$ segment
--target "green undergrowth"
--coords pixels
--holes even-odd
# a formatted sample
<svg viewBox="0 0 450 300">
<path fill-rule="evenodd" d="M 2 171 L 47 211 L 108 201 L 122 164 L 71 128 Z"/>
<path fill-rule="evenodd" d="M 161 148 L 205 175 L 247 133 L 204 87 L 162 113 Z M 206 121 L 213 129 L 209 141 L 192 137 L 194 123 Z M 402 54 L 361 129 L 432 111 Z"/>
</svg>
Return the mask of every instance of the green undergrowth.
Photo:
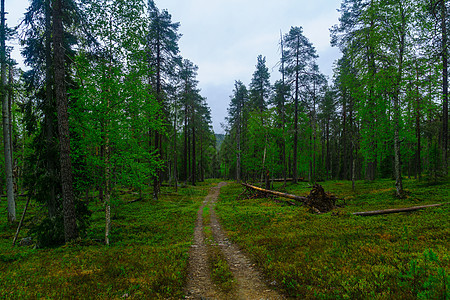
<svg viewBox="0 0 450 300">
<path fill-rule="evenodd" d="M 404 180 L 407 198 L 399 199 L 394 196 L 394 183 L 389 180 L 381 180 L 370 183 L 358 181 L 356 192 L 351 191 L 351 182 L 333 181 L 322 183 L 326 191 L 334 193 L 339 199 L 337 204 L 343 206 L 331 212 L 319 215 L 310 213 L 307 208 L 287 206 L 268 199 L 236 200 L 244 188 L 234 183 L 222 188 L 216 210 L 231 239 L 241 245 L 271 282 L 276 283 L 277 288 L 290 297 L 313 299 L 448 299 L 450 288 L 450 225 L 450 205 L 412 212 L 368 217 L 353 216 L 351 212 L 415 206 L 449 201 L 450 183 L 430 184 L 413 180 Z M 277 183 L 273 189 L 299 195 L 307 195 L 310 190 L 306 182 L 296 185 L 288 184 L 286 188 Z"/>
<path fill-rule="evenodd" d="M 38 249 L 22 246 L 11 247 L 13 237 L 17 224 L 13 226 L 6 225 L 6 201 L 0 202 L 0 211 L 4 212 L 0 222 L 0 298 L 31 299 L 87 298 L 102 299 L 141 298 L 182 298 L 187 272 L 188 252 L 192 239 L 197 210 L 211 186 L 216 185 L 218 181 L 209 181 L 195 187 L 189 186 L 174 192 L 173 188 L 163 187 L 159 201 L 152 200 L 151 190 L 143 192 L 143 200 L 126 204 L 140 196 L 128 190 L 118 191 L 117 196 L 112 202 L 112 231 L 110 236 L 111 246 L 102 245 L 105 223 L 103 204 L 92 199 L 89 207 L 93 214 L 87 236 L 77 242 L 56 248 Z M 26 237 L 37 215 L 44 213 L 32 202 L 30 210 L 27 214 L 21 238 Z M 17 212 L 22 213 L 25 200 L 19 198 Z"/>
</svg>

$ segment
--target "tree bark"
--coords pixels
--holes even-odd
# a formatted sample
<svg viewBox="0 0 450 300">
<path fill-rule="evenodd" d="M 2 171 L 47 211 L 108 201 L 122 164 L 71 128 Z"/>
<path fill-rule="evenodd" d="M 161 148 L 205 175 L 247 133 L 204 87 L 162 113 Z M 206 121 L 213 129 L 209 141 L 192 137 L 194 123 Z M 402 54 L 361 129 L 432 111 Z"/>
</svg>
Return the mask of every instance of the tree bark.
<svg viewBox="0 0 450 300">
<path fill-rule="evenodd" d="M 56 147 L 55 142 L 54 125 L 55 117 L 53 113 L 55 105 L 53 97 L 53 87 L 52 64 L 52 59 L 51 38 L 52 33 L 51 22 L 51 0 L 46 0 L 44 4 L 45 6 L 45 49 L 46 57 L 45 55 L 46 64 L 45 68 L 46 74 L 46 100 L 45 125 L 47 148 L 46 162 L 51 181 L 49 188 L 49 193 L 47 201 L 48 214 L 51 219 L 57 215 L 56 191 L 55 179 L 57 178 L 57 172 L 55 164 L 55 158 L 51 154 Z"/>
<path fill-rule="evenodd" d="M 3 131 L 4 151 L 6 180 L 7 188 L 7 218 L 9 223 L 12 223 L 16 221 L 16 215 L 14 193 L 12 153 L 11 136 L 11 120 L 7 87 L 7 74 L 6 51 L 6 39 L 5 4 L 5 0 L 1 0 L 1 50 L 1 84 Z"/>
<path fill-rule="evenodd" d="M 76 215 L 74 202 L 73 181 L 72 167 L 70 153 L 70 142 L 68 116 L 68 102 L 65 81 L 65 52 L 63 44 L 62 2 L 62 0 L 53 0 L 53 33 L 54 55 L 54 65 L 55 93 L 57 105 L 58 127 L 60 142 L 60 159 L 62 191 L 64 219 L 64 225 L 65 241 L 70 242 L 78 237 L 78 230 L 76 220 Z"/>
<path fill-rule="evenodd" d="M 241 131 L 241 118 L 242 110 L 241 112 L 242 106 L 240 102 L 238 104 L 238 111 L 237 134 L 237 148 L 236 167 L 236 179 L 237 183 L 240 183 L 241 179 Z"/>
<path fill-rule="evenodd" d="M 421 174 L 422 170 L 421 165 L 421 139 L 420 118 L 420 109 L 421 105 L 420 104 L 419 81 L 419 72 L 417 62 L 416 60 L 416 109 L 416 125 L 415 123 L 416 129 L 417 146 L 416 151 L 416 164 L 415 162 L 416 169 L 416 173 L 418 177 L 419 181 L 421 178 Z"/>
<path fill-rule="evenodd" d="M 192 179 L 192 185 L 195 186 L 196 184 L 196 138 L 195 121 L 194 116 L 195 118 L 195 112 L 193 109 L 192 118 L 192 176 L 191 181 Z"/>
<path fill-rule="evenodd" d="M 400 105 L 399 101 L 400 93 L 400 87 L 402 80 L 404 52 L 405 45 L 406 29 L 406 20 L 405 13 L 401 4 L 400 3 L 401 25 L 400 31 L 399 52 L 398 71 L 395 89 L 394 102 L 394 149 L 395 161 L 396 193 L 397 197 L 403 197 L 404 195 L 402 178 L 401 167 L 400 138 L 399 139 L 400 124 Z"/>
<path fill-rule="evenodd" d="M 359 212 L 352 213 L 353 215 L 364 216 L 370 216 L 388 214 L 394 213 L 407 212 L 414 211 L 427 208 L 436 207 L 449 204 L 449 202 L 445 203 L 437 204 L 421 206 L 405 208 L 393 209 L 379 210 L 375 211 Z"/>
<path fill-rule="evenodd" d="M 300 63 L 299 58 L 300 37 L 297 37 L 297 41 L 296 64 L 296 74 L 295 83 L 294 116 L 294 139 L 293 152 L 294 150 L 293 157 L 293 181 L 295 185 L 297 183 L 298 173 L 297 167 L 298 137 L 298 113 L 299 91 L 299 72 L 298 68 Z"/>
<path fill-rule="evenodd" d="M 249 184 L 241 183 L 244 186 L 250 189 L 252 189 L 265 193 L 270 194 L 281 197 L 291 199 L 304 203 L 308 200 L 306 199 L 308 198 L 304 197 L 291 194 L 284 193 L 276 191 L 265 189 L 250 185 Z"/>
<path fill-rule="evenodd" d="M 442 42 L 442 59 L 443 63 L 442 70 L 443 84 L 442 82 L 443 94 L 443 133 L 442 138 L 443 160 L 443 167 L 444 175 L 448 175 L 448 48 L 447 25 L 447 14 L 446 1 L 441 1 L 441 20 Z"/>
</svg>

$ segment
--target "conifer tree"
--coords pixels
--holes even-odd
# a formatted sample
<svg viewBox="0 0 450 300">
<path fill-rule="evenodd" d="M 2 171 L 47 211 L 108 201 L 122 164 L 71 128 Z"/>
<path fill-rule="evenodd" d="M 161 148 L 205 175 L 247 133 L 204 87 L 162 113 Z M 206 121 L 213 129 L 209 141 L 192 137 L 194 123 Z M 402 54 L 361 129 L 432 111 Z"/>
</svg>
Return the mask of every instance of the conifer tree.
<svg viewBox="0 0 450 300">
<path fill-rule="evenodd" d="M 250 101 L 251 109 L 256 110 L 262 113 L 267 107 L 267 102 L 271 92 L 270 80 L 270 75 L 268 69 L 266 65 L 266 58 L 261 55 L 258 55 L 256 69 L 253 75 L 249 90 L 250 96 Z"/>
<path fill-rule="evenodd" d="M 302 84 L 301 77 L 308 77 L 311 72 L 312 64 L 317 57 L 316 51 L 308 39 L 304 36 L 302 27 L 291 27 L 289 33 L 284 36 L 284 44 L 283 63 L 285 66 L 285 72 L 288 83 L 292 86 L 291 91 L 293 93 L 294 105 L 294 120 L 293 129 L 294 133 L 293 150 L 293 179 L 294 183 L 297 183 L 298 175 L 298 169 L 297 165 L 298 161 L 298 140 L 299 132 L 298 128 L 299 118 L 299 104 Z"/>
<path fill-rule="evenodd" d="M 151 81 L 156 99 L 161 110 L 159 120 L 165 120 L 166 106 L 164 96 L 165 82 L 169 77 L 174 76 L 175 65 L 177 61 L 179 49 L 178 48 L 178 41 L 181 36 L 177 33 L 180 23 L 172 23 L 171 16 L 167 10 L 160 11 L 156 6 L 153 0 L 148 0 L 149 19 L 148 42 L 148 57 L 149 63 L 152 68 L 152 72 Z M 162 147 L 162 133 L 157 130 L 154 134 L 154 147 L 161 159 L 163 158 Z M 162 175 L 159 170 L 155 177 L 153 186 L 154 188 L 154 198 L 157 199 L 160 188 Z"/>
</svg>

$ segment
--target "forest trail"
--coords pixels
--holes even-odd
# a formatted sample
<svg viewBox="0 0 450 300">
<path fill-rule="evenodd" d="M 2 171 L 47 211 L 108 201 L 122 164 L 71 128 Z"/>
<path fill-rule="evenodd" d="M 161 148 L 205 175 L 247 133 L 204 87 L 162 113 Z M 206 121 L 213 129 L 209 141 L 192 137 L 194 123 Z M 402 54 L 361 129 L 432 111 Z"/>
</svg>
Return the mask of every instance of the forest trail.
<svg viewBox="0 0 450 300">
<path fill-rule="evenodd" d="M 264 283 L 262 275 L 256 270 L 249 259 L 240 250 L 238 246 L 229 241 L 226 234 L 220 224 L 214 209 L 220 190 L 227 183 L 221 182 L 217 187 L 213 187 L 204 201 L 198 212 L 197 222 L 194 232 L 194 241 L 189 253 L 189 263 L 188 280 L 186 288 L 186 299 L 231 299 L 284 299 L 284 297 L 272 290 Z M 235 287 L 233 291 L 226 294 L 222 293 L 212 281 L 208 261 L 207 246 L 205 243 L 203 219 L 203 208 L 208 205 L 210 209 L 210 221 L 212 233 L 215 242 L 220 248 L 229 266 L 235 280 Z"/>
</svg>

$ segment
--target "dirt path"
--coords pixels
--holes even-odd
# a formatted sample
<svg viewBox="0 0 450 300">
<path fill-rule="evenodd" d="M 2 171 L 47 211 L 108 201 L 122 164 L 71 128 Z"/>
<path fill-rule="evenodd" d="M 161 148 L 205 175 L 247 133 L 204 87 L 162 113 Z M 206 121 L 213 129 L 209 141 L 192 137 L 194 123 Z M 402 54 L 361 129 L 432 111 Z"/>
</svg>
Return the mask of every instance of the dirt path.
<svg viewBox="0 0 450 300">
<path fill-rule="evenodd" d="M 261 275 L 252 265 L 250 261 L 239 249 L 236 245 L 229 241 L 219 222 L 214 209 L 220 190 L 226 183 L 222 182 L 216 187 L 212 188 L 203 203 L 198 212 L 197 222 L 194 233 L 194 242 L 191 248 L 190 253 L 188 282 L 186 289 L 187 299 L 228 299 L 212 282 L 209 272 L 207 249 L 204 241 L 202 212 L 206 205 L 210 205 L 210 217 L 212 233 L 215 241 L 218 244 L 224 255 L 236 281 L 236 289 L 233 293 L 237 299 L 284 299 L 284 297 L 267 287 L 263 280 Z"/>
</svg>

